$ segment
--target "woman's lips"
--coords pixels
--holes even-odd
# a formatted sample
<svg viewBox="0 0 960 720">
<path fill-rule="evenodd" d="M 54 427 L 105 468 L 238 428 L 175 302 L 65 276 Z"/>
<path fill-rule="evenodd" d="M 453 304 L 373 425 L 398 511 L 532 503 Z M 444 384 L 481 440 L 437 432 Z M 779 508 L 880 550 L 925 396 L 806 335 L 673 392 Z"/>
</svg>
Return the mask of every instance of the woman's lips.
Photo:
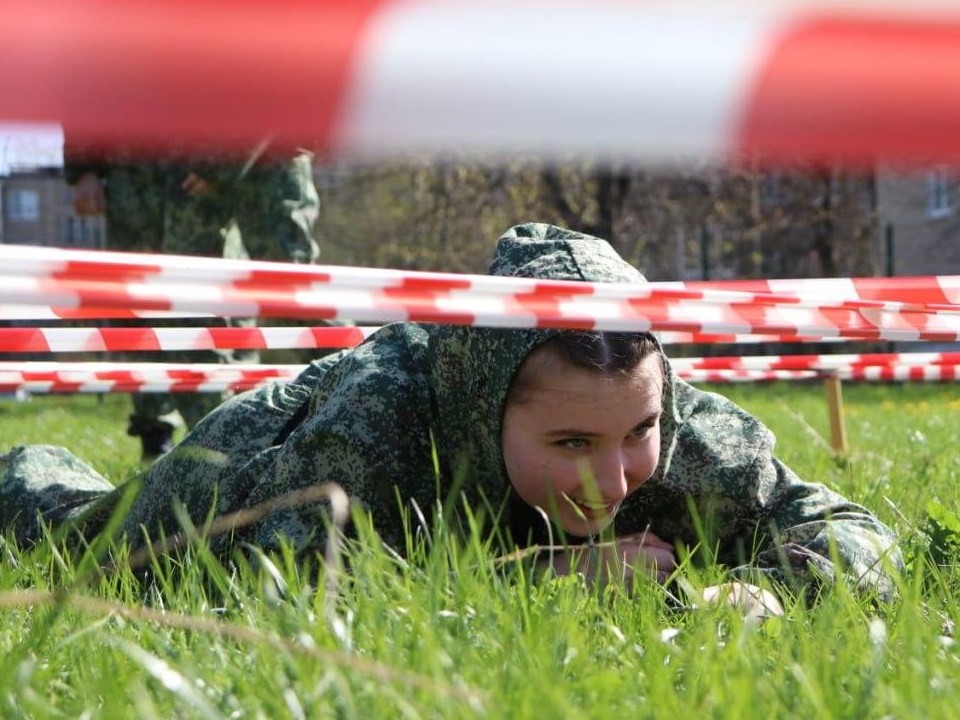
<svg viewBox="0 0 960 720">
<path fill-rule="evenodd" d="M 594 502 L 578 500 L 572 498 L 568 498 L 586 517 L 606 517 L 614 515 L 620 503 L 617 502 Z"/>
</svg>

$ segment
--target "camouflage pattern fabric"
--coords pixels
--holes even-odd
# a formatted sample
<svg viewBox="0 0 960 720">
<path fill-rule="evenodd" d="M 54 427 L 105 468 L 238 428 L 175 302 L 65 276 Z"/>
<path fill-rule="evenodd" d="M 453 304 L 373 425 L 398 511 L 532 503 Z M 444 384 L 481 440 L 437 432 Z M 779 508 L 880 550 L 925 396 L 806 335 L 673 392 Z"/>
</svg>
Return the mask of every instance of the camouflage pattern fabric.
<svg viewBox="0 0 960 720">
<path fill-rule="evenodd" d="M 174 161 L 132 164 L 121 159 L 109 165 L 73 162 L 67 166 L 67 179 L 73 182 L 86 172 L 96 172 L 105 181 L 107 233 L 113 249 L 157 253 L 314 263 L 320 252 L 312 233 L 319 213 L 319 196 L 312 180 L 312 156 L 304 151 L 285 162 L 264 161 L 259 150 L 243 165 L 206 160 Z M 129 434 L 140 435 L 163 426 L 193 425 L 225 398 L 213 394 L 188 393 L 175 395 L 133 394 L 134 411 L 130 419 Z M 255 363 L 260 356 L 256 351 L 212 350 L 219 363 Z M 171 362 L 209 362 L 209 353 L 165 353 L 164 360 Z M 254 327 L 253 319 L 224 319 L 227 326 Z M 204 184 L 190 192 L 190 177 L 199 178 Z"/>
<path fill-rule="evenodd" d="M 114 491 L 113 486 L 95 471 L 61 447 L 42 445 L 16 447 L 0 458 L 0 528 L 11 530 L 17 543 L 31 542 L 41 534 L 40 517 L 51 517 L 56 525 L 87 510 L 91 505 Z"/>
<path fill-rule="evenodd" d="M 530 350 L 560 331 L 396 324 L 384 328 L 360 346 L 314 362 L 294 383 L 279 383 L 236 397 L 207 416 L 178 447 L 147 470 L 142 489 L 123 526 L 135 538 L 142 529 L 176 531 L 173 501 L 183 502 L 194 521 L 257 504 L 296 489 L 328 481 L 340 483 L 353 500 L 367 509 L 384 540 L 402 551 L 401 501 L 406 512 L 415 504 L 427 514 L 456 489 L 470 505 L 521 544 L 536 541 L 540 521 L 512 493 L 500 447 L 501 415 L 512 377 Z M 649 528 L 666 541 L 693 546 L 704 539 L 734 576 L 755 580 L 761 575 L 808 591 L 843 574 L 863 589 L 889 598 L 893 589 L 884 568 L 903 565 L 893 533 L 864 508 L 819 485 L 804 482 L 773 456 L 774 436 L 754 418 L 720 395 L 702 392 L 673 377 L 667 359 L 660 464 L 651 479 L 625 501 L 615 521 L 616 533 L 634 533 Z M 531 224 L 512 228 L 500 240 L 490 272 L 501 275 L 603 282 L 646 282 L 602 240 L 547 225 Z M 231 541 L 241 539 L 274 549 L 281 537 L 305 553 L 321 548 L 325 538 L 325 508 L 319 504 L 276 511 L 234 538 L 218 540 L 218 551 L 227 552 Z M 39 486 L 55 479 L 59 489 L 72 487 L 71 475 L 87 479 L 89 472 L 78 473 L 69 454 L 63 449 L 63 475 L 53 473 L 49 453 L 41 481 L 14 485 L 23 496 L 4 498 L 20 510 L 25 525 L 39 509 L 53 524 L 84 513 L 67 491 L 62 511 Z M 32 476 L 22 454 L 8 456 L 7 478 Z M 286 438 L 278 435 L 305 401 L 307 413 Z"/>
</svg>

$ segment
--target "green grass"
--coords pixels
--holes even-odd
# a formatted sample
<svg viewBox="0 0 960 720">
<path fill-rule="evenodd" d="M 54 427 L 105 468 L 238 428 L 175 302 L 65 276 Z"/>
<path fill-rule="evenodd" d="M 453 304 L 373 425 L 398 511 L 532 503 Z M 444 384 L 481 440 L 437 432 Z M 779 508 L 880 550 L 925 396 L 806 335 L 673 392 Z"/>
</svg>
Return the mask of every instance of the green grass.
<svg viewBox="0 0 960 720">
<path fill-rule="evenodd" d="M 576 577 L 532 582 L 523 564 L 497 569 L 477 538 L 458 540 L 437 532 L 418 539 L 406 561 L 390 555 L 365 533 L 347 551 L 351 569 L 329 591 L 322 571 L 299 569 L 289 556 L 278 556 L 251 567 L 223 568 L 196 546 L 177 559 L 159 559 L 147 584 L 127 570 L 105 578 L 91 575 L 88 559 L 72 560 L 48 542 L 30 553 L 0 546 L 0 717 L 459 718 L 960 718 L 960 652 L 943 633 L 960 614 L 960 576 L 952 565 L 932 567 L 925 555 L 928 503 L 935 498 L 955 514 L 960 460 L 960 396 L 955 385 L 851 386 L 844 388 L 851 456 L 838 462 L 825 447 L 828 425 L 822 388 L 781 384 L 722 388 L 776 431 L 780 456 L 805 478 L 825 482 L 873 509 L 904 538 L 910 563 L 897 604 L 876 610 L 838 587 L 813 608 L 790 605 L 785 618 L 753 626 L 728 609 L 669 611 L 657 587 L 586 589 Z M 111 478 L 121 479 L 136 471 L 138 446 L 123 434 L 126 398 L 44 398 L 0 405 L 0 449 L 33 441 L 66 445 Z"/>
</svg>

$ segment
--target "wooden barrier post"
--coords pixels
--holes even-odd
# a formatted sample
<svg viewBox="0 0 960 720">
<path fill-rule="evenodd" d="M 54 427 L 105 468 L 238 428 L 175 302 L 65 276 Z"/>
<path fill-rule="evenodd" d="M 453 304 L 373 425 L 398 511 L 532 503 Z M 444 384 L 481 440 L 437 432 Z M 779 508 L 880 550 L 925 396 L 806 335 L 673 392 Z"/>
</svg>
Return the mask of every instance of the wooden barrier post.
<svg viewBox="0 0 960 720">
<path fill-rule="evenodd" d="M 848 445 L 844 419 L 841 381 L 837 374 L 831 373 L 825 379 L 825 387 L 830 420 L 831 447 L 837 455 L 846 455 L 848 451 Z"/>
</svg>

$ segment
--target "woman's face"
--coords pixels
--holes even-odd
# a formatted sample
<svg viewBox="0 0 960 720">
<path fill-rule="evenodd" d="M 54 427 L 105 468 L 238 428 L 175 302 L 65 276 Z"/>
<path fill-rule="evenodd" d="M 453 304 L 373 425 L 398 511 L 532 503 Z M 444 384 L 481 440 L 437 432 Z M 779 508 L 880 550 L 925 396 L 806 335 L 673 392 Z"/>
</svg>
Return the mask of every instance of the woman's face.
<svg viewBox="0 0 960 720">
<path fill-rule="evenodd" d="M 502 444 L 504 460 L 511 484 L 526 504 L 542 508 L 564 531 L 577 536 L 595 535 L 609 525 L 622 502 L 653 475 L 659 458 L 663 379 L 661 360 L 657 353 L 645 358 L 630 377 L 605 377 L 574 366 L 545 351 L 550 357 L 536 357 L 537 351 L 526 362 L 533 362 L 534 385 L 506 406 L 502 426 Z"/>
</svg>

